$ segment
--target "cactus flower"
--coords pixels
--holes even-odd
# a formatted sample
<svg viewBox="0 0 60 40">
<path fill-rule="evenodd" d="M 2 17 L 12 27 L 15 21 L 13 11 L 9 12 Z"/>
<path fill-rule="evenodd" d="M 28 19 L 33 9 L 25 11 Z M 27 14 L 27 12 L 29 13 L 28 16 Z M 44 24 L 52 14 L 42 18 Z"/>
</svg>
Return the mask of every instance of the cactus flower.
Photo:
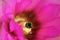
<svg viewBox="0 0 60 40">
<path fill-rule="evenodd" d="M 1 9 L 3 9 L 1 13 L 0 14 L 0 33 L 1 37 L 0 35 L 0 40 L 60 40 L 60 1 L 58 0 L 4 0 L 2 4 L 4 4 L 2 6 L 3 8 Z M 32 24 L 27 24 L 26 26 L 26 23 L 30 23 Z"/>
</svg>

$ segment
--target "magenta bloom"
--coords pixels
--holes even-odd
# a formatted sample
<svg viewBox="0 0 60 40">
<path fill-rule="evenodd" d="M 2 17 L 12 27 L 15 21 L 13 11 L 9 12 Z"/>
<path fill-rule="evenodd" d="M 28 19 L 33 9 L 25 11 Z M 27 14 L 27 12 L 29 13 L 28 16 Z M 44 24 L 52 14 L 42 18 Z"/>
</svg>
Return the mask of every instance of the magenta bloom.
<svg viewBox="0 0 60 40">
<path fill-rule="evenodd" d="M 17 22 L 15 22 L 14 17 L 15 17 L 15 15 L 19 15 L 19 14 L 22 14 L 23 12 L 25 12 L 25 11 L 28 12 L 28 11 L 34 11 L 34 14 L 35 16 L 33 21 L 34 21 L 34 24 L 38 24 L 38 26 L 39 28 L 37 29 L 37 31 L 35 31 L 35 29 L 34 30 L 32 29 L 33 31 L 32 31 L 32 37 L 30 38 L 31 40 L 60 40 L 60 1 L 57 0 L 55 1 L 55 0 L 21 0 L 21 1 L 20 0 L 8 0 L 8 1 L 6 1 L 6 3 L 4 3 L 4 5 L 3 5 L 3 13 L 2 13 L 2 16 L 0 17 L 1 20 L 0 20 L 2 25 L 1 25 L 1 38 L 2 40 L 28 40 L 24 38 L 24 33 L 22 28 L 22 26 L 17 23 Z M 34 27 L 36 26 L 36 28 L 38 27 L 36 25 Z M 33 13 L 32 13 L 33 14 Z M 37 22 L 36 21 L 37 21 Z M 35 32 L 34 31 L 35 31 Z"/>
</svg>

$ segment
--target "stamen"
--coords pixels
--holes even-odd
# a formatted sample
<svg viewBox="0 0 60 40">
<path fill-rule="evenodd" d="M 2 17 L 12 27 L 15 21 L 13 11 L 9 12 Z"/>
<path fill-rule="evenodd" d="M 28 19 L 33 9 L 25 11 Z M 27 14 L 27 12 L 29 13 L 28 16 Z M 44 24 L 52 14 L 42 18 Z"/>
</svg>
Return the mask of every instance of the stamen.
<svg viewBox="0 0 60 40">
<path fill-rule="evenodd" d="M 24 17 L 20 17 L 23 15 L 20 16 L 18 15 L 15 17 L 15 21 L 18 22 L 19 25 L 21 25 L 24 32 L 25 37 L 27 37 L 25 36 L 33 32 L 31 32 L 32 26 L 30 22 L 28 22 L 27 18 L 23 16 Z"/>
</svg>

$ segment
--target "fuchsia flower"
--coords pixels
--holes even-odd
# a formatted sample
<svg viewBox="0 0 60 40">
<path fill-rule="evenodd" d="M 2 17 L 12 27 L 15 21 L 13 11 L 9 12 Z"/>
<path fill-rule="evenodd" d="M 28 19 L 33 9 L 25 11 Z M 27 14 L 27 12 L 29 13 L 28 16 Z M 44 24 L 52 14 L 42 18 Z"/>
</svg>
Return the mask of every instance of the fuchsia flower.
<svg viewBox="0 0 60 40">
<path fill-rule="evenodd" d="M 38 24 L 34 26 L 32 29 L 32 37 L 30 38 L 30 40 L 60 40 L 60 1 L 57 0 L 21 0 L 21 1 L 20 0 L 8 0 L 8 1 L 5 1 L 6 3 L 4 3 L 4 5 L 3 5 L 3 13 L 2 13 L 2 16 L 0 16 L 0 19 L 1 19 L 0 21 L 1 21 L 1 23 L 2 25 L 0 25 L 1 26 L 1 40 L 29 40 L 29 39 L 26 39 L 24 38 L 24 32 L 22 26 L 21 25 L 19 25 L 19 23 L 15 22 L 14 17 L 15 17 L 15 15 L 19 15 L 22 14 L 23 12 L 25 12 L 25 11 L 28 12 L 28 11 L 30 12 L 31 11 L 33 10 L 34 11 L 34 13 L 31 13 L 33 15 L 33 14 L 35 15 L 34 18 L 33 18 L 34 20 L 33 20 L 33 24 Z M 36 32 L 36 29 L 33 29 L 39 27 Z M 36 21 L 38 21 L 36 22 Z M 30 13 L 29 13 L 30 14 Z M 27 14 L 26 14 L 27 15 Z"/>
</svg>

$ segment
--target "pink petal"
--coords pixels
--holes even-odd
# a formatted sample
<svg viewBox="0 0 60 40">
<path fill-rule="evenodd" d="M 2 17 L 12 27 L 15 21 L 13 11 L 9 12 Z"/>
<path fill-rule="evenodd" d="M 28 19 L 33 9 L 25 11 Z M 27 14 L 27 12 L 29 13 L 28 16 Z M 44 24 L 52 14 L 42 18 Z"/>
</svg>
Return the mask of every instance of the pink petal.
<svg viewBox="0 0 60 40">
<path fill-rule="evenodd" d="M 24 36 L 23 31 L 21 27 L 22 26 L 17 25 L 19 24 L 17 23 L 12 20 L 11 19 L 10 26 L 10 31 L 14 31 L 14 32 L 19 40 L 24 40 Z"/>
</svg>

